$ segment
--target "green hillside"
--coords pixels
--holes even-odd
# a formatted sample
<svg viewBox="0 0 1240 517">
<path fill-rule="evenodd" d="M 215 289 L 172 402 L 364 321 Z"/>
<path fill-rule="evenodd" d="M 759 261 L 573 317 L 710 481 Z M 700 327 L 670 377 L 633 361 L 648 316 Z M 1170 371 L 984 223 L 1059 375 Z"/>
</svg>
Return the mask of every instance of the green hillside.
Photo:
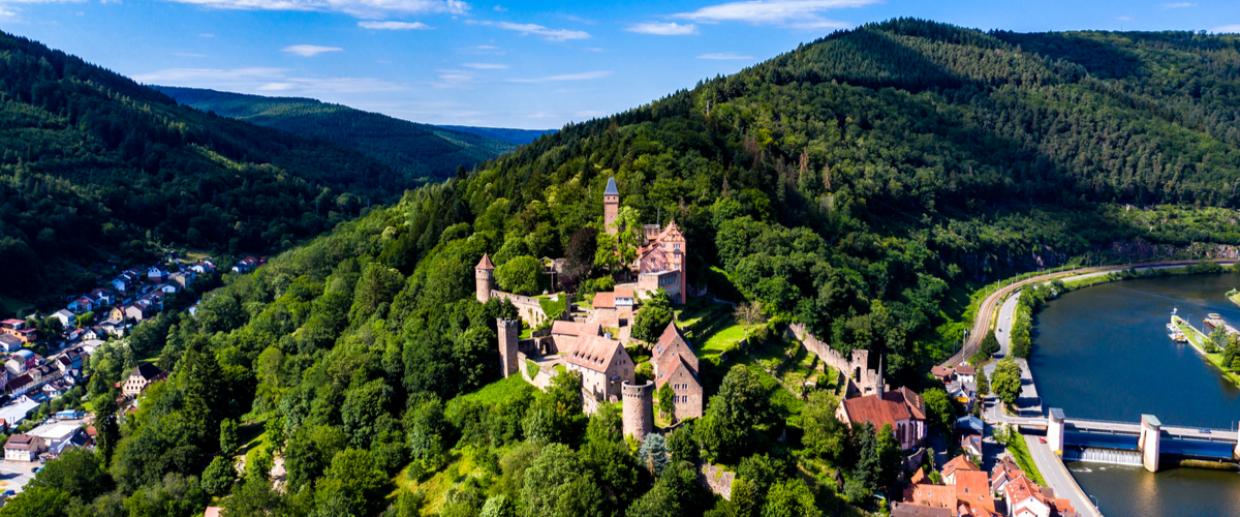
<svg viewBox="0 0 1240 517">
<path fill-rule="evenodd" d="M 1152 255 L 1199 253 L 1216 244 L 1236 244 L 1240 173 L 1240 38 L 1189 33 L 987 33 L 923 21 L 899 20 L 837 33 L 766 62 L 609 118 L 571 126 L 497 159 L 470 176 L 424 187 L 288 253 L 206 297 L 197 313 L 160 330 L 159 363 L 176 371 L 148 394 L 120 429 L 102 432 L 106 475 L 117 487 L 59 496 L 72 502 L 131 507 L 165 500 L 190 501 L 168 513 L 189 515 L 214 495 L 235 515 L 479 515 L 846 515 L 878 509 L 874 495 L 898 491 L 891 433 L 842 429 L 832 417 L 836 401 L 823 389 L 803 399 L 780 384 L 803 359 L 779 337 L 782 324 L 800 321 L 840 350 L 860 347 L 882 352 L 891 385 L 919 385 L 929 364 L 950 354 L 959 335 L 940 335 L 939 326 L 963 312 L 969 290 L 988 279 L 1075 261 L 1119 261 Z M 478 304 L 473 299 L 473 266 L 485 251 L 501 266 L 519 257 L 567 257 L 586 272 L 564 281 L 584 291 L 609 273 L 592 267 L 604 185 L 614 174 L 625 206 L 638 210 L 643 223 L 674 217 L 686 233 L 691 284 L 757 307 L 769 322 L 751 331 L 747 346 L 702 363 L 712 390 L 706 416 L 676 429 L 666 441 L 675 459 L 655 482 L 618 434 L 614 411 L 583 418 L 571 384 L 535 394 L 498 384 L 494 318 L 514 310 L 500 303 Z M 739 472 L 731 503 L 703 494 L 685 461 L 699 458 L 724 464 Z M 246 453 L 251 464 L 268 466 L 274 450 L 287 467 L 287 494 L 272 491 L 261 467 L 235 481 L 224 474 L 233 454 Z M 224 448 L 237 420 L 254 449 Z M 58 495 L 55 487 L 16 497 L 9 507 Z M 91 383 L 90 395 L 106 406 L 110 378 Z M 699 346 L 729 324 L 723 321 L 692 337 Z M 707 319 L 727 321 L 729 308 Z"/>
<path fill-rule="evenodd" d="M 182 104 L 207 112 L 289 132 L 304 137 L 326 141 L 345 148 L 353 149 L 411 177 L 436 180 L 454 176 L 458 168 L 469 169 L 533 139 L 539 132 L 490 128 L 443 127 L 406 121 L 337 104 L 325 103 L 313 99 L 249 95 L 202 89 L 156 86 L 155 88 Z"/>
<path fill-rule="evenodd" d="M 358 153 L 181 107 L 167 97 L 130 80 L 34 42 L 0 33 L 0 270 L 6 273 L 0 294 L 26 300 L 60 294 L 89 284 L 107 273 L 105 263 L 150 252 L 155 244 L 172 244 L 216 251 L 265 253 L 283 249 L 359 214 L 366 205 L 394 200 L 412 179 Z"/>
</svg>

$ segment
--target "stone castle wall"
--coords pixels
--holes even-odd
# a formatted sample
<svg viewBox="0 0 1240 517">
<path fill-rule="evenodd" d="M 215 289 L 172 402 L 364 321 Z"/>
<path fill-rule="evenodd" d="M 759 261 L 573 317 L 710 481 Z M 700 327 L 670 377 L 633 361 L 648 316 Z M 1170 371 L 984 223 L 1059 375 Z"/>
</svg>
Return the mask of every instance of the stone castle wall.
<svg viewBox="0 0 1240 517">
<path fill-rule="evenodd" d="M 847 357 L 832 348 L 825 342 L 810 334 L 803 324 L 795 323 L 788 326 L 797 340 L 801 342 L 803 346 L 830 367 L 841 372 L 847 380 L 850 394 L 854 392 L 861 395 L 881 393 L 885 387 L 881 370 L 881 360 L 878 368 L 869 368 L 869 350 L 855 350 Z"/>
</svg>

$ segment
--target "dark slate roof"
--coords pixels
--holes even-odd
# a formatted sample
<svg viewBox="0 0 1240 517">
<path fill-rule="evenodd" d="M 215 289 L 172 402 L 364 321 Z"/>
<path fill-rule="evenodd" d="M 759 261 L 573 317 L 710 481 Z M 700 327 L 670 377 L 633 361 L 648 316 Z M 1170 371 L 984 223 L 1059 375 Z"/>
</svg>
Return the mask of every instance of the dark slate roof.
<svg viewBox="0 0 1240 517">
<path fill-rule="evenodd" d="M 614 177 L 609 177 L 604 193 L 604 195 L 613 195 L 618 196 L 619 194 L 617 186 Z"/>
<path fill-rule="evenodd" d="M 156 366 L 150 363 L 140 363 L 132 373 L 138 375 L 149 381 L 154 379 L 162 375 L 163 371 Z"/>
</svg>

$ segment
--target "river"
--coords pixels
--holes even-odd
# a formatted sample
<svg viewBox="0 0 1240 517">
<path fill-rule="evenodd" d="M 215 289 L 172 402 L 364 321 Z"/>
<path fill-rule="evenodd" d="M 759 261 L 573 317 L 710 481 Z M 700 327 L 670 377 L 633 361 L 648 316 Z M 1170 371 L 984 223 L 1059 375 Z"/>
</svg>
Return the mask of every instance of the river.
<svg viewBox="0 0 1240 517">
<path fill-rule="evenodd" d="M 1187 320 L 1199 328 L 1206 313 L 1217 312 L 1234 325 L 1240 326 L 1240 309 L 1225 298 L 1224 292 L 1240 285 L 1240 275 L 1181 276 L 1128 280 L 1086 288 L 1066 294 L 1040 310 L 1035 323 L 1035 346 L 1030 362 L 1044 407 L 1060 407 L 1070 417 L 1138 422 L 1142 413 L 1153 413 L 1165 424 L 1235 429 L 1240 417 L 1240 390 L 1223 378 L 1189 346 L 1171 343 L 1164 328 L 1174 307 Z M 1094 464 L 1068 463 L 1069 468 L 1087 493 L 1095 498 L 1101 511 L 1108 516 L 1150 515 L 1155 516 L 1240 515 L 1240 473 L 1176 468 L 1153 474 L 1142 469 Z"/>
</svg>

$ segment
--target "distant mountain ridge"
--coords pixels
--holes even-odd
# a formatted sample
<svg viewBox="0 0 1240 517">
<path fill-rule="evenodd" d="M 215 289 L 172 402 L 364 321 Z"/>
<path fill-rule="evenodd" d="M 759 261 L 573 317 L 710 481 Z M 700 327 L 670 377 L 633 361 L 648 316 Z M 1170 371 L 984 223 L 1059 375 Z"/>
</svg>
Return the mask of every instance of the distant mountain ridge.
<svg viewBox="0 0 1240 517">
<path fill-rule="evenodd" d="M 29 302 L 97 280 L 101 264 L 151 252 L 158 244 L 225 252 L 273 253 L 353 217 L 372 204 L 394 200 L 418 181 L 359 152 L 179 106 L 166 95 L 81 59 L 24 38 L 0 32 L 0 270 L 8 273 L 8 280 L 0 283 L 0 295 Z"/>
<path fill-rule="evenodd" d="M 181 104 L 206 112 L 288 132 L 299 136 L 321 140 L 362 153 L 402 173 L 429 180 L 436 180 L 452 176 L 459 167 L 468 169 L 514 149 L 552 131 L 460 126 L 439 126 L 408 121 L 343 105 L 299 97 L 273 97 L 185 87 L 151 86 Z"/>
</svg>

